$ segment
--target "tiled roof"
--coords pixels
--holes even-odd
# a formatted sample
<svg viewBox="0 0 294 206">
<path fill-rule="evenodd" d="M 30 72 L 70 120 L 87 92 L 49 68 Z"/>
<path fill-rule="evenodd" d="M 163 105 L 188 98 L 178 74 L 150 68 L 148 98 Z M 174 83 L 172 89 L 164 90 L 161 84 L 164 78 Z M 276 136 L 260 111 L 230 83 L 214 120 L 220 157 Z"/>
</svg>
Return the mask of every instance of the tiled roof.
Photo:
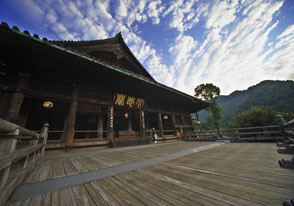
<svg viewBox="0 0 294 206">
<path fill-rule="evenodd" d="M 9 26 L 6 22 L 2 22 L 0 26 L 0 28 L 4 29 L 22 36 L 33 40 L 45 45 L 48 45 L 57 49 L 73 55 L 78 56 L 92 62 L 105 67 L 106 68 L 110 69 L 123 74 L 140 80 L 146 83 L 151 84 L 155 86 L 177 94 L 189 99 L 193 102 L 208 106 L 210 104 L 195 97 L 182 92 L 175 89 L 159 83 L 151 79 L 135 73 L 118 67 L 114 65 L 110 65 L 109 63 L 104 62 L 100 59 L 94 58 L 92 56 L 86 55 L 81 54 L 75 51 L 71 50 L 65 48 L 52 43 L 54 41 L 48 41 L 48 39 L 43 37 L 42 41 L 37 34 L 32 35 L 26 30 L 25 29 L 22 33 L 18 28 L 19 27 L 13 26 L 11 29 Z M 90 41 L 79 41 L 82 42 L 92 42 Z M 96 41 L 101 41 L 99 40 L 93 40 Z M 72 42 L 70 41 L 64 41 L 67 42 Z M 117 35 L 116 37 L 113 38 L 117 38 Z"/>
</svg>

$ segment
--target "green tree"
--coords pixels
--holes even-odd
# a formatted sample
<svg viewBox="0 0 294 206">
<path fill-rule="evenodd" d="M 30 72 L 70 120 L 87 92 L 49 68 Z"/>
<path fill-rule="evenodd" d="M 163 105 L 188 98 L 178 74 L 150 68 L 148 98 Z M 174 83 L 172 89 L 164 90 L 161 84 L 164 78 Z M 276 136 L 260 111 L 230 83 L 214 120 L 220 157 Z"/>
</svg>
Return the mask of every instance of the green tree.
<svg viewBox="0 0 294 206">
<path fill-rule="evenodd" d="M 230 122 L 228 126 L 231 128 L 253 127 L 263 126 L 274 125 L 278 124 L 277 116 L 277 112 L 273 109 L 268 107 L 260 106 L 255 106 L 253 107 L 252 107 L 248 110 L 241 113 L 236 114 L 233 118 L 233 122 Z"/>
<path fill-rule="evenodd" d="M 210 101 L 211 105 L 207 110 L 211 113 L 208 117 L 206 121 L 203 125 L 205 129 L 218 129 L 220 128 L 221 114 L 221 108 L 216 101 L 220 94 L 220 88 L 210 83 L 206 84 L 203 84 L 199 85 L 194 89 L 195 93 L 195 97 L 200 98 L 207 101 Z"/>
<path fill-rule="evenodd" d="M 211 100 L 216 97 L 217 98 L 220 94 L 220 88 L 216 86 L 211 83 L 206 83 L 208 84 L 203 84 L 199 85 L 194 89 L 195 93 L 194 97 L 200 98 L 206 100 Z"/>
</svg>

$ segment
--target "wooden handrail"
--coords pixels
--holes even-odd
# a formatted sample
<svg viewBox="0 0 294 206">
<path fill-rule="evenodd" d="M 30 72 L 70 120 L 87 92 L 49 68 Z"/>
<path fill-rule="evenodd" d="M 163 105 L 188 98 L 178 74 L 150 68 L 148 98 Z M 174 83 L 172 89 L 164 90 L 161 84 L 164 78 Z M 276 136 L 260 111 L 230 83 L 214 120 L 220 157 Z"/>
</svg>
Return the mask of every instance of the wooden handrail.
<svg viewBox="0 0 294 206">
<path fill-rule="evenodd" d="M 18 129 L 19 129 L 19 133 L 20 135 L 24 135 L 31 136 L 35 138 L 39 138 L 39 134 L 22 127 L 13 123 L 7 121 L 1 118 L 0 119 L 0 131 L 4 132 L 5 133 L 11 133 Z"/>
<path fill-rule="evenodd" d="M 10 196 L 14 191 L 23 181 L 27 174 L 35 167 L 42 155 L 42 151 L 44 151 L 47 139 L 48 125 L 47 123 L 44 124 L 41 130 L 40 134 L 37 133 L 24 128 L 20 126 L 0 118 L 0 140 L 1 138 L 0 147 L 0 170 L 2 175 L 0 178 L 0 205 L 4 205 Z M 31 140 L 29 141 L 18 141 L 22 139 Z M 17 175 L 10 176 L 10 174 L 15 174 Z M 17 147 L 19 143 L 20 148 Z"/>
</svg>

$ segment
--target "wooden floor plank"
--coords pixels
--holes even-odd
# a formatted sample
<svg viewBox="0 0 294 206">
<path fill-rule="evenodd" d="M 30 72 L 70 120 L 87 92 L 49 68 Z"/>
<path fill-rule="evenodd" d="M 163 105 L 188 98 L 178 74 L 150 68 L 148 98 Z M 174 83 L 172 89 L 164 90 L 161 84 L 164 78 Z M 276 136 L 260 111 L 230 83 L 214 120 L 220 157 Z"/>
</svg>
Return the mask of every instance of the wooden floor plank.
<svg viewBox="0 0 294 206">
<path fill-rule="evenodd" d="M 60 199 L 59 204 L 63 206 L 76 206 L 77 204 L 75 199 L 71 190 L 71 188 L 68 189 L 62 190 L 59 191 L 60 194 L 59 199 L 59 201 Z"/>
<path fill-rule="evenodd" d="M 95 191 L 93 187 L 92 187 L 90 183 L 86 184 L 84 184 L 83 187 L 87 193 L 88 193 L 90 198 L 91 198 L 95 205 L 99 206 L 100 205 L 104 205 L 104 202 L 100 196 L 101 195 L 97 195 L 97 191 Z"/>
<path fill-rule="evenodd" d="M 143 181 L 143 182 L 138 178 L 134 178 L 134 177 L 131 172 L 127 174 L 120 175 L 128 181 L 131 182 L 139 188 L 153 195 L 153 196 L 158 198 L 169 203 L 170 204 L 176 206 L 186 205 L 188 204 L 184 202 L 179 199 L 176 199 L 176 195 L 171 196 L 171 195 L 166 192 L 164 192 L 164 190 L 160 189 L 154 185 L 150 184 L 148 184 L 148 180 Z"/>
<path fill-rule="evenodd" d="M 99 185 L 100 185 L 111 194 L 113 198 L 117 200 L 121 205 L 139 205 L 137 206 L 144 205 L 144 204 L 124 190 L 111 179 L 113 178 L 108 178 L 102 181 L 99 181 Z"/>
<path fill-rule="evenodd" d="M 185 166 L 186 167 L 170 164 L 172 163 L 168 163 L 166 164 L 168 169 L 174 170 L 178 170 L 184 173 L 190 174 L 196 176 L 201 179 L 204 180 L 208 181 L 213 182 L 216 184 L 223 184 L 224 182 L 230 187 L 257 194 L 259 194 L 266 197 L 274 198 L 284 200 L 282 199 L 287 199 L 291 193 L 292 192 L 288 189 L 283 189 L 268 185 L 269 184 L 263 184 L 252 181 L 248 181 L 234 178 L 234 177 L 220 175 L 207 173 L 201 172 L 195 171 L 194 168 Z"/>
<path fill-rule="evenodd" d="M 157 181 L 152 181 L 152 177 L 147 178 L 147 179 L 142 177 L 145 177 L 140 173 L 134 172 L 129 173 L 130 178 L 137 180 L 138 183 L 140 183 L 142 189 L 149 191 L 154 194 L 163 199 L 175 205 L 204 205 L 197 202 L 190 200 L 189 198 L 183 197 L 183 194 L 179 194 L 177 190 L 171 190 L 167 187 L 163 187 L 162 181 L 159 185 Z"/>
<path fill-rule="evenodd" d="M 59 202 L 60 197 L 58 196 L 60 196 L 60 192 L 58 191 L 54 192 L 52 192 L 51 197 L 51 206 L 59 206 L 60 204 L 60 200 Z"/>
<path fill-rule="evenodd" d="M 195 185 L 211 190 L 220 192 L 227 195 L 231 196 L 248 201 L 253 202 L 252 204 L 263 203 L 267 205 L 276 205 L 281 204 L 281 201 L 273 198 L 269 196 L 265 196 L 260 194 L 259 195 L 257 190 L 249 191 L 244 190 L 240 187 L 233 187 L 229 184 L 230 180 L 218 182 L 214 181 L 212 181 L 213 179 L 208 178 L 204 178 L 198 175 L 193 174 L 186 171 L 186 173 L 180 170 L 173 170 L 169 168 L 166 168 L 166 166 L 160 167 L 162 166 L 158 166 L 156 167 L 161 169 L 156 171 L 160 172 L 162 174 L 166 174 L 169 176 L 168 177 L 172 178 Z M 242 185 L 242 182 L 240 180 L 239 185 Z"/>
<path fill-rule="evenodd" d="M 95 163 L 94 163 L 86 157 L 78 157 L 80 158 L 76 158 L 80 163 L 81 164 L 89 171 L 97 170 L 98 169 L 95 165 Z"/>
<path fill-rule="evenodd" d="M 193 202 L 194 203 L 193 205 L 215 206 L 219 205 L 224 206 L 229 205 L 215 199 L 200 195 L 199 194 L 181 187 L 175 184 L 170 183 L 161 179 L 157 179 L 153 177 L 151 172 L 146 173 L 144 169 L 142 170 L 137 171 L 139 172 L 133 173 L 135 174 L 137 178 L 148 180 L 149 183 L 156 185 L 158 185 L 158 188 L 162 188 L 159 190 L 162 191 L 162 189 L 167 190 L 184 198 Z"/>
<path fill-rule="evenodd" d="M 54 178 L 61 177 L 66 175 L 63 164 L 62 163 L 62 159 L 56 159 L 58 160 L 54 160 L 53 165 L 54 165 L 54 169 L 53 176 Z"/>
<path fill-rule="evenodd" d="M 294 198 L 294 174 L 292 170 L 287 170 L 278 166 L 278 159 L 290 157 L 276 152 L 276 144 L 262 143 L 234 143 L 199 152 L 166 162 L 135 171 L 118 175 L 101 180 L 62 190 L 45 194 L 18 202 L 12 205 L 49 205 L 53 206 L 64 205 L 138 205 L 184 205 L 219 206 L 261 206 L 282 205 L 283 200 Z M 161 156 L 209 144 L 208 142 L 180 142 L 175 144 L 162 144 L 149 147 L 138 147 L 120 151 L 113 150 L 109 152 L 96 153 L 57 159 L 42 160 L 25 182 L 37 181 L 96 170 L 100 169 Z"/>
<path fill-rule="evenodd" d="M 227 194 L 222 193 L 222 191 L 218 191 L 206 188 L 202 185 L 192 184 L 189 179 L 185 179 L 182 175 L 175 176 L 171 173 L 167 171 L 166 170 L 162 171 L 155 166 L 151 166 L 148 170 L 151 170 L 155 178 L 161 179 L 171 183 L 179 185 L 179 186 L 196 192 L 202 195 L 210 197 L 218 200 L 228 204 L 239 206 L 248 206 L 253 205 L 260 206 L 264 204 L 262 204 L 254 203 L 250 201 L 232 196 Z"/>
<path fill-rule="evenodd" d="M 43 196 L 42 195 L 32 198 L 29 204 L 31 205 L 29 206 L 39 206 L 43 204 L 41 204 L 42 202 Z"/>
<path fill-rule="evenodd" d="M 79 160 L 78 158 L 74 157 L 70 158 L 69 159 L 78 172 L 80 173 L 89 171 Z"/>
<path fill-rule="evenodd" d="M 147 192 L 136 186 L 130 182 L 126 180 L 120 176 L 115 176 L 113 179 L 113 181 L 126 191 L 131 194 L 146 205 L 171 205 L 166 202 L 158 198 Z"/>
<path fill-rule="evenodd" d="M 62 159 L 62 161 L 65 171 L 66 175 L 78 174 L 77 173 L 79 172 L 74 166 L 70 160 L 71 159 Z"/>
<path fill-rule="evenodd" d="M 95 195 L 99 197 L 102 200 L 103 204 L 104 205 L 117 206 L 121 205 L 111 196 L 111 194 L 105 190 L 102 189 L 99 185 L 99 181 L 95 181 L 97 182 L 91 182 L 90 184 L 94 190 L 95 191 Z"/>
</svg>

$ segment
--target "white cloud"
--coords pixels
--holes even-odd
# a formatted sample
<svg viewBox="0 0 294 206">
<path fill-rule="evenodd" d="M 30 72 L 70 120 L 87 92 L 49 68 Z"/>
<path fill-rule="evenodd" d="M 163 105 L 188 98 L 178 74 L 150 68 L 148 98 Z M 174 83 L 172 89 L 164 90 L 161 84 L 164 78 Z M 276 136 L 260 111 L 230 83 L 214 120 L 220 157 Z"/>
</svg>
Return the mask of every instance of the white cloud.
<svg viewBox="0 0 294 206">
<path fill-rule="evenodd" d="M 127 17 L 128 13 L 128 10 L 126 5 L 124 1 L 123 0 L 119 0 L 118 7 L 117 5 L 116 11 L 116 15 L 118 19 L 120 19 L 124 17 Z"/>
<path fill-rule="evenodd" d="M 274 14 L 281 8 L 283 2 L 255 1 L 255 4 L 247 4 L 239 5 L 237 1 L 229 3 L 224 1 L 219 1 L 210 6 L 207 15 L 202 14 L 205 19 L 205 26 L 209 29 L 206 39 L 200 44 L 192 57 L 193 61 L 185 71 L 177 73 L 179 81 L 173 85 L 182 90 L 193 95 L 193 88 L 199 84 L 203 83 L 212 82 L 221 88 L 222 94 L 227 94 L 237 89 L 244 89 L 265 79 L 285 79 L 294 74 L 290 72 L 291 64 L 293 69 L 293 61 L 289 60 L 293 57 L 292 47 L 289 41 L 290 37 L 286 34 L 292 34 L 292 28 L 288 28 L 284 33 L 280 35 L 280 41 L 273 46 L 279 46 L 284 48 L 279 51 L 274 51 L 275 55 L 266 60 L 265 50 L 270 32 L 277 27 L 279 22 L 272 22 Z M 246 16 L 240 19 L 236 19 L 236 13 L 240 12 L 243 8 Z M 232 29 L 228 30 L 228 24 L 233 24 Z M 271 73 L 269 70 L 269 65 L 273 66 Z M 184 80 L 185 84 L 179 82 Z M 287 47 L 283 42 L 287 42 Z"/>
<path fill-rule="evenodd" d="M 289 79 L 294 78 L 294 24 L 281 30 L 280 23 L 274 16 L 280 11 L 284 1 L 252 0 L 232 0 L 228 1 L 200 0 L 179 0 L 175 1 L 145 0 L 136 1 L 130 0 L 77 0 L 69 1 L 55 0 L 51 1 L 31 0 L 12 0 L 32 19 L 37 19 L 40 25 L 55 33 L 57 38 L 69 40 L 80 39 L 86 40 L 91 39 L 101 39 L 111 37 L 121 31 L 125 41 L 138 59 L 154 77 L 158 81 L 193 95 L 193 90 L 198 84 L 212 82 L 221 88 L 222 94 L 228 94 L 237 89 L 244 89 L 265 79 Z M 164 32 L 169 32 L 169 36 L 162 39 L 173 39 L 173 42 L 169 42 L 169 50 L 157 52 L 155 42 L 148 42 L 141 37 L 148 36 L 142 28 L 142 24 L 150 26 L 151 22 L 157 28 L 162 28 Z M 172 60 L 165 65 L 161 52 L 170 56 Z M 273 37 L 270 35 L 277 32 L 278 27 L 280 31 L 278 36 Z"/>
</svg>

